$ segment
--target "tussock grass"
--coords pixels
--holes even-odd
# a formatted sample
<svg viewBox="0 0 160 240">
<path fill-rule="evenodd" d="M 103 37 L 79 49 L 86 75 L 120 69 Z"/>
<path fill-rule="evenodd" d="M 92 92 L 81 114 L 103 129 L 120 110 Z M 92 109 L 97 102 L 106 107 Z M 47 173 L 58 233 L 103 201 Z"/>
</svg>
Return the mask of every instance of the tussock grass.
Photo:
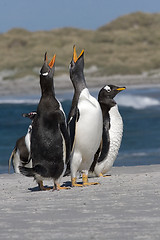
<svg viewBox="0 0 160 240">
<path fill-rule="evenodd" d="M 154 69 L 160 69 L 160 14 L 153 14 L 138 12 L 123 16 L 100 28 L 95 31 L 72 28 L 66 28 L 56 29 L 49 31 L 44 31 L 30 32 L 23 29 L 13 29 L 6 33 L 0 35 L 0 54 L 1 58 L 0 65 L 0 70 L 7 69 L 17 69 L 15 77 L 18 77 L 29 74 L 36 74 L 33 70 L 35 68 L 40 68 L 43 62 L 43 57 L 46 50 L 48 53 L 48 59 L 51 59 L 54 53 L 56 53 L 56 66 L 62 67 L 58 73 L 68 73 L 68 67 L 72 57 L 72 48 L 74 44 L 76 44 L 78 54 L 84 47 L 85 51 L 85 67 L 88 68 L 94 65 L 98 67 L 97 75 L 130 74 L 137 74 Z"/>
</svg>

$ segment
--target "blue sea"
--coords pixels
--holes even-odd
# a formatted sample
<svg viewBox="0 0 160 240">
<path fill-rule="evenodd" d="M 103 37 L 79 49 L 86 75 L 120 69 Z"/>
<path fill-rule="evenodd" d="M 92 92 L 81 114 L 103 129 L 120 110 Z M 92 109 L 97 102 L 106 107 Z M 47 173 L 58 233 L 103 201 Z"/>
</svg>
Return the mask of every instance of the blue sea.
<svg viewBox="0 0 160 240">
<path fill-rule="evenodd" d="M 144 87 L 138 88 L 132 87 L 118 94 L 115 99 L 119 106 L 119 110 L 122 116 L 124 124 L 124 133 L 122 142 L 118 157 L 113 166 L 132 166 L 141 165 L 160 164 L 160 87 Z M 7 96 L 3 97 L 0 97 L 0 173 L 8 173 L 8 160 L 18 138 L 26 134 L 30 120 L 22 117 L 22 113 L 27 113 L 31 111 L 35 111 L 39 100 L 39 96 L 21 96 L 17 97 L 13 96 Z M 67 115 L 71 106 L 72 92 L 64 92 L 56 94 L 57 98 L 61 101 L 63 107 Z M 97 97 L 98 91 L 96 90 L 91 91 L 93 96 Z"/>
</svg>

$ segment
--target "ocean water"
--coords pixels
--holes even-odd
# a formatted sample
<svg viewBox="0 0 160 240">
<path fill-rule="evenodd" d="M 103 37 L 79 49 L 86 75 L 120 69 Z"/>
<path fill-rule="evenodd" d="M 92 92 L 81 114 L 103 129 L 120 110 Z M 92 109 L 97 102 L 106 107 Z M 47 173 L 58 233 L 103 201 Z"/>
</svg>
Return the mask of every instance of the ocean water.
<svg viewBox="0 0 160 240">
<path fill-rule="evenodd" d="M 124 124 L 124 132 L 121 146 L 118 157 L 113 166 L 132 166 L 139 165 L 160 164 L 160 92 L 160 87 L 151 87 L 146 88 L 140 87 L 142 88 L 130 88 L 118 94 L 115 98 L 118 104 L 120 112 L 122 116 Z M 8 169 L 8 160 L 18 138 L 26 134 L 30 120 L 22 117 L 22 113 L 27 113 L 31 111 L 35 111 L 39 100 L 39 96 L 21 97 L 16 97 L 8 96 L 0 98 L 0 173 L 7 173 Z M 58 93 L 57 97 L 61 102 L 66 114 L 68 114 L 70 108 L 72 96 L 72 92 Z M 99 91 L 95 90 L 90 92 L 96 97 Z"/>
</svg>

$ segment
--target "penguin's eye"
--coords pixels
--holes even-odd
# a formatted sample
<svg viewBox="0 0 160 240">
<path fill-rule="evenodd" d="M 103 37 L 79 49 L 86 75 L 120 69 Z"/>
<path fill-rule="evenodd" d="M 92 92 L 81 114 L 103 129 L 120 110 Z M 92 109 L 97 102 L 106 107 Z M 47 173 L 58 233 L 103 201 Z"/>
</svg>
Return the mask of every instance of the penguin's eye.
<svg viewBox="0 0 160 240">
<path fill-rule="evenodd" d="M 72 62 L 71 60 L 69 67 L 69 69 L 73 68 L 74 66 L 73 60 Z"/>
<path fill-rule="evenodd" d="M 107 85 L 104 89 L 108 92 L 111 92 L 111 88 L 108 86 Z"/>
<path fill-rule="evenodd" d="M 41 74 L 44 76 L 47 76 L 48 74 L 48 72 L 46 72 Z"/>
</svg>

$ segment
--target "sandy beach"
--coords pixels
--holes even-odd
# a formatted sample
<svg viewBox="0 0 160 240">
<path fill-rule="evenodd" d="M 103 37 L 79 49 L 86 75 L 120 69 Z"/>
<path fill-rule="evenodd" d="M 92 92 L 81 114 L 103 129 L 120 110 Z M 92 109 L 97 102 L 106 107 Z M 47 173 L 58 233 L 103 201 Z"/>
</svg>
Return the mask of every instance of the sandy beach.
<svg viewBox="0 0 160 240">
<path fill-rule="evenodd" d="M 154 239 L 160 239 L 160 190 L 159 186 L 160 172 L 160 165 L 153 165 L 149 166 L 123 167 L 113 167 L 111 171 L 111 176 L 104 178 L 88 179 L 90 181 L 96 180 L 101 184 L 93 186 L 80 188 L 72 188 L 68 190 L 54 191 L 38 191 L 36 183 L 30 178 L 16 174 L 0 174 L 1 197 L 0 206 L 1 211 L 0 218 L 0 239 L 38 239 L 40 240 L 49 239 L 121 239 L 125 240 L 132 239 L 143 239 L 147 240 Z M 61 183 L 70 184 L 70 177 L 64 177 Z M 45 181 L 46 185 L 52 186 L 52 181 Z"/>
</svg>

